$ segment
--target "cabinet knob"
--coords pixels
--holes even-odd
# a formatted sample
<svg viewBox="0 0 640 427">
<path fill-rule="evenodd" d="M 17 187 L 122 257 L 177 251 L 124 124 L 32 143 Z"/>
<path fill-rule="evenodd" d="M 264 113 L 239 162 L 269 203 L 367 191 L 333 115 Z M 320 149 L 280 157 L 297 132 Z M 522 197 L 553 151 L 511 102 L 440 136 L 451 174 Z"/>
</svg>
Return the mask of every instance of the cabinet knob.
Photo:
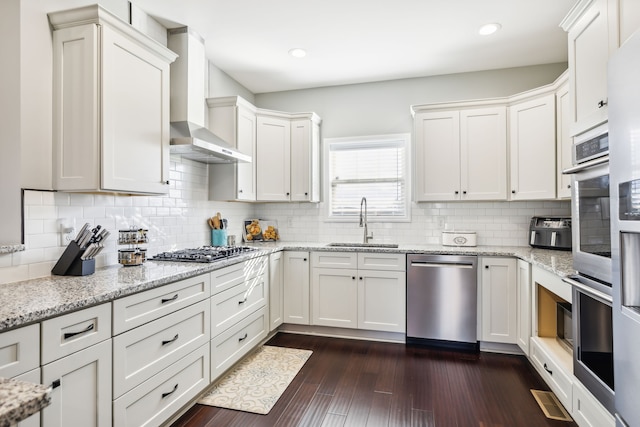
<svg viewBox="0 0 640 427">
<path fill-rule="evenodd" d="M 606 100 L 600 100 L 597 105 L 598 105 L 598 108 L 602 108 L 608 104 L 608 101 Z"/>
<path fill-rule="evenodd" d="M 516 190 L 512 190 L 511 193 L 514 194 L 516 193 Z"/>
<path fill-rule="evenodd" d="M 464 189 L 463 194 L 467 194 L 467 191 L 465 190 Z"/>
<path fill-rule="evenodd" d="M 489 265 L 487 265 L 486 264 L 485 269 L 489 269 Z"/>
<path fill-rule="evenodd" d="M 291 194 L 288 192 L 287 191 L 286 196 L 289 196 Z"/>
<path fill-rule="evenodd" d="M 164 181 L 161 183 L 168 185 L 170 184 L 170 181 L 168 180 Z"/>
<path fill-rule="evenodd" d="M 306 262 L 307 260 L 307 258 L 303 258 L 303 261 Z"/>
<path fill-rule="evenodd" d="M 240 193 L 243 193 L 243 190 L 241 189 L 240 188 L 238 192 Z"/>
<path fill-rule="evenodd" d="M 352 280 L 355 280 L 357 278 L 354 276 L 352 276 Z"/>
<path fill-rule="evenodd" d="M 453 193 L 457 195 L 458 193 L 459 195 L 459 190 L 458 192 L 457 190 Z"/>
<path fill-rule="evenodd" d="M 363 277 L 359 277 L 359 280 L 363 280 Z"/>
<path fill-rule="evenodd" d="M 568 183 L 567 188 L 570 189 L 571 187 L 570 183 L 569 185 Z"/>
<path fill-rule="evenodd" d="M 306 195 L 304 196 L 308 196 L 308 192 L 303 193 Z"/>
</svg>

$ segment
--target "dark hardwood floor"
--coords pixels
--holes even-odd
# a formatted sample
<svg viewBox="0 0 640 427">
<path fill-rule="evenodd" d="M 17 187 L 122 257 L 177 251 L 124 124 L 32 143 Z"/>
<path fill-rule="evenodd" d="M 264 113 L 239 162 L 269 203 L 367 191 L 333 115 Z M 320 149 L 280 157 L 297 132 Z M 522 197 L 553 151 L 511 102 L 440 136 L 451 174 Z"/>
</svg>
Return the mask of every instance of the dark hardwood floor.
<svg viewBox="0 0 640 427">
<path fill-rule="evenodd" d="M 279 333 L 266 344 L 271 345 L 313 350 L 312 355 L 268 415 L 260 415 L 195 404 L 171 427 L 280 426 L 404 426 L 457 427 L 576 426 L 575 423 L 550 420 L 545 417 L 529 391 L 533 389 L 549 389 L 524 357 L 486 353 L 475 354 L 385 343 Z"/>
</svg>

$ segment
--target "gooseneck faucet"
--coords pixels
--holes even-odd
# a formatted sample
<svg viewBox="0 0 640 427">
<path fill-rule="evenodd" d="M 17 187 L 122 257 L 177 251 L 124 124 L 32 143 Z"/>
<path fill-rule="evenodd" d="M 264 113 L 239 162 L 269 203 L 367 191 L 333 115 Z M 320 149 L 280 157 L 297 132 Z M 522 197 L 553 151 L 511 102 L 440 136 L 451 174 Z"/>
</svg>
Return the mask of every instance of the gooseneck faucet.
<svg viewBox="0 0 640 427">
<path fill-rule="evenodd" d="M 368 235 L 367 216 L 367 204 L 366 197 L 362 197 L 360 207 L 360 221 L 359 225 L 360 227 L 364 227 L 364 232 L 363 243 L 365 244 L 369 243 L 369 239 L 373 239 L 373 235 Z M 364 212 L 363 210 L 363 204 L 364 205 Z"/>
</svg>

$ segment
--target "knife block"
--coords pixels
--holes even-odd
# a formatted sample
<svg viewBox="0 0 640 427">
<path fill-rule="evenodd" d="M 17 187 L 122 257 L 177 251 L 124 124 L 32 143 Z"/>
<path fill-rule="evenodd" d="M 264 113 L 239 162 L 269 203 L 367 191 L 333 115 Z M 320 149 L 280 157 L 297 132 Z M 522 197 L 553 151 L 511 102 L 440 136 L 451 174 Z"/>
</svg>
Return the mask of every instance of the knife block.
<svg viewBox="0 0 640 427">
<path fill-rule="evenodd" d="M 95 259 L 82 260 L 81 257 L 84 252 L 84 249 L 80 248 L 75 241 L 71 241 L 51 271 L 53 275 L 74 276 L 83 276 L 93 274 L 95 271 Z"/>
</svg>

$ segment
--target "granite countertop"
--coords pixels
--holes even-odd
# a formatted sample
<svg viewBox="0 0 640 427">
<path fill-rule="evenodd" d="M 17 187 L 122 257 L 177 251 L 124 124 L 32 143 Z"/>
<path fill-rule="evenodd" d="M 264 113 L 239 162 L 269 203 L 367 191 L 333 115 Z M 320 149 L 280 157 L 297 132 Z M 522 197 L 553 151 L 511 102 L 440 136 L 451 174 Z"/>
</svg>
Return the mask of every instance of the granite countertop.
<svg viewBox="0 0 640 427">
<path fill-rule="evenodd" d="M 455 254 L 493 256 L 508 256 L 522 259 L 562 277 L 574 274 L 571 252 L 534 249 L 527 247 L 507 247 L 489 246 L 467 247 L 448 247 L 437 245 L 401 245 L 397 248 L 330 247 L 323 243 L 294 242 L 254 243 L 257 251 L 213 263 L 201 263 L 149 261 L 140 266 L 128 267 L 118 265 L 97 269 L 93 275 L 79 277 L 69 276 L 54 276 L 0 285 L 0 332 L 22 326 L 66 313 L 113 300 L 128 295 L 150 289 L 190 277 L 207 273 L 246 260 L 282 250 L 353 252 L 428 253 L 439 254 Z"/>
<path fill-rule="evenodd" d="M 47 386 L 20 381 L 12 379 L 0 378 L 0 427 L 7 427 L 12 426 L 34 414 L 49 405 L 51 389 Z"/>
</svg>

